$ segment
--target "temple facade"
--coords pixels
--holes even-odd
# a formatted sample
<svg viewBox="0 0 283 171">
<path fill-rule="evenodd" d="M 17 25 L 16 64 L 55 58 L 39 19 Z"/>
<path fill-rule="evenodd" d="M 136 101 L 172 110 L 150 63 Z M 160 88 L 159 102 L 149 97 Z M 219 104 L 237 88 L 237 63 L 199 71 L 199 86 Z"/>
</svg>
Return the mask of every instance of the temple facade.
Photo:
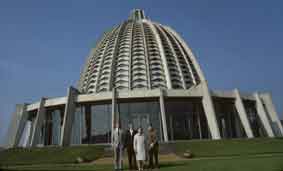
<svg viewBox="0 0 283 171">
<path fill-rule="evenodd" d="M 236 89 L 229 91 L 223 91 L 211 90 L 197 60 L 192 51 L 179 34 L 171 28 L 148 19 L 142 10 L 137 9 L 132 11 L 128 19 L 103 34 L 87 58 L 80 77 L 77 87 L 69 87 L 65 97 L 43 98 L 36 102 L 17 105 L 8 133 L 7 143 L 8 147 L 22 146 L 26 147 L 56 145 L 65 146 L 83 144 L 90 144 L 111 143 L 111 135 L 114 123 L 119 122 L 124 130 L 130 122 L 135 128 L 140 127 L 146 129 L 150 124 L 156 129 L 161 142 L 196 139 L 215 139 L 269 137 L 283 136 L 283 129 L 272 101 L 271 95 L 266 92 L 262 93 L 256 92 L 244 93 Z"/>
</svg>

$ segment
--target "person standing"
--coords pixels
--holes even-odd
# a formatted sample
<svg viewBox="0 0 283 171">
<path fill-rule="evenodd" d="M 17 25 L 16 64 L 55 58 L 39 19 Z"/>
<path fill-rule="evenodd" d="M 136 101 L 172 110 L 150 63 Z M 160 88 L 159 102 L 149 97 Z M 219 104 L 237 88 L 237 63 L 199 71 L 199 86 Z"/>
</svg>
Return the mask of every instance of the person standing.
<svg viewBox="0 0 283 171">
<path fill-rule="evenodd" d="M 141 127 L 138 129 L 138 133 L 134 136 L 134 149 L 136 156 L 137 163 L 138 165 L 138 169 L 139 171 L 143 171 L 144 163 L 146 155 L 145 148 L 145 136 L 144 136 L 142 128 Z"/>
<path fill-rule="evenodd" d="M 133 125 L 131 124 L 129 124 L 129 128 L 126 133 L 125 139 L 125 143 L 127 150 L 128 159 L 129 165 L 129 169 L 132 170 L 137 169 L 136 164 L 136 158 L 133 144 L 134 140 L 134 136 L 136 135 L 137 131 L 133 129 Z"/>
<path fill-rule="evenodd" d="M 149 151 L 149 168 L 153 168 L 152 169 L 156 167 L 157 169 L 159 166 L 158 156 L 159 150 L 159 146 L 156 132 L 154 128 L 150 125 L 148 128 L 148 141 L 149 149 L 148 147 Z M 153 157 L 155 161 L 155 166 L 153 163 Z"/>
<path fill-rule="evenodd" d="M 112 140 L 112 144 L 114 153 L 114 165 L 115 171 L 121 171 L 122 169 L 123 159 L 122 161 L 123 149 L 123 132 L 121 128 L 120 127 L 119 123 L 116 123 L 114 128 Z"/>
</svg>

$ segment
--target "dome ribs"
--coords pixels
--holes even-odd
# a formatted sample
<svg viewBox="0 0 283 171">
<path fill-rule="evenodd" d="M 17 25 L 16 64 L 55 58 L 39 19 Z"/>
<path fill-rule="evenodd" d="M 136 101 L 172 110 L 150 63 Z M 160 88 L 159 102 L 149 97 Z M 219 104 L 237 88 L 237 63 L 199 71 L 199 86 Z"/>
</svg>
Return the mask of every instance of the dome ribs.
<svg viewBox="0 0 283 171">
<path fill-rule="evenodd" d="M 143 29 L 140 22 L 134 22 L 133 25 L 132 49 L 131 58 L 132 58 L 131 65 L 131 89 L 142 88 L 149 88 L 148 86 L 147 73 L 147 64 L 145 47 L 145 43 L 143 37 L 144 37 L 142 29 Z M 142 76 L 138 76 L 137 73 L 143 73 L 143 75 Z"/>
<path fill-rule="evenodd" d="M 83 69 L 80 75 L 80 79 L 77 85 L 81 93 L 97 93 L 105 91 L 110 91 L 114 88 L 118 90 L 153 89 L 188 89 L 195 85 L 205 80 L 204 76 L 197 61 L 191 50 L 180 36 L 170 27 L 161 25 L 145 18 L 141 19 L 130 19 L 115 27 L 111 30 L 104 33 L 94 49 L 93 47 Z"/>
<path fill-rule="evenodd" d="M 178 41 L 177 43 L 176 37 L 174 37 L 165 27 L 164 29 L 168 37 L 172 43 L 174 49 L 176 53 L 177 57 L 179 60 L 181 71 L 182 71 L 186 87 L 188 89 L 194 84 L 196 84 L 195 77 L 194 79 L 194 74 L 191 68 L 191 66 L 188 60 L 187 56 L 185 56 L 184 48 L 183 50 L 180 45 Z"/>
<path fill-rule="evenodd" d="M 131 44 L 132 34 L 133 24 L 129 22 L 127 22 L 124 28 L 121 32 L 121 36 L 119 36 L 119 40 L 118 51 L 116 61 L 116 65 L 115 69 L 114 78 L 115 82 L 113 83 L 115 87 L 117 90 L 122 89 L 129 89 L 129 84 L 130 74 L 129 76 L 130 64 Z"/>
<path fill-rule="evenodd" d="M 165 30 L 163 29 L 161 25 L 159 25 L 155 24 L 155 28 L 156 27 L 162 42 L 162 43 L 166 57 L 169 69 L 169 71 L 175 71 L 175 74 L 172 74 L 172 72 L 170 72 L 172 87 L 176 89 L 181 89 L 186 87 L 183 78 L 183 74 L 180 67 L 179 61 L 178 61 L 176 53 L 171 42 L 166 34 Z"/>
<path fill-rule="evenodd" d="M 108 39 L 110 35 L 114 30 L 112 32 L 106 33 L 105 34 L 103 38 L 98 44 L 93 53 L 90 57 L 90 61 L 88 63 L 88 70 L 86 74 L 85 74 L 86 76 L 84 82 L 85 83 L 83 89 L 80 91 L 90 93 L 92 92 L 95 92 L 96 85 L 98 72 L 98 67 L 99 69 L 102 57 L 102 56 L 106 48 L 106 46 Z"/>
<path fill-rule="evenodd" d="M 119 33 L 124 25 L 122 25 L 113 32 L 109 38 L 108 42 L 107 43 L 106 50 L 104 51 L 103 58 L 100 65 L 100 69 L 99 76 L 97 84 L 96 92 L 108 91 L 110 90 L 112 73 L 112 67 L 114 59 L 113 60 L 115 53 L 115 49 L 117 42 Z M 106 80 L 101 78 L 107 78 Z"/>
<path fill-rule="evenodd" d="M 158 47 L 157 42 L 153 34 L 153 32 L 148 24 L 144 22 L 143 24 L 145 39 L 147 46 L 147 51 L 149 63 L 149 67 L 150 71 L 149 70 L 151 82 L 151 87 L 152 89 L 159 88 L 166 88 L 166 84 L 165 77 L 162 73 L 164 72 L 161 59 L 160 54 Z M 154 75 L 154 70 L 159 70 L 160 72 L 160 76 L 159 74 L 158 78 Z"/>
<path fill-rule="evenodd" d="M 195 77 L 195 81 L 197 85 L 198 84 L 202 81 L 205 81 L 205 78 L 203 73 L 194 55 L 191 50 L 185 42 L 174 30 L 167 26 L 165 28 L 174 36 L 182 49 L 186 57 L 187 58 L 193 73 L 193 76 Z"/>
</svg>

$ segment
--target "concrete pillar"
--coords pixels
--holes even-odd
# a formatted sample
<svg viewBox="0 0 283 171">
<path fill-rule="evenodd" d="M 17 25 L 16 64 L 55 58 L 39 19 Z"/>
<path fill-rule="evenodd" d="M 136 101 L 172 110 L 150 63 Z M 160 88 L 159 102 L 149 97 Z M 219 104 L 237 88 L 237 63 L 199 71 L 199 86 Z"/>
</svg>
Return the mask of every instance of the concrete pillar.
<svg viewBox="0 0 283 171">
<path fill-rule="evenodd" d="M 28 136 L 29 136 L 28 140 L 27 147 L 31 147 L 32 145 L 32 139 L 33 133 L 35 126 L 35 121 L 31 121 L 31 125 L 30 132 Z"/>
<path fill-rule="evenodd" d="M 258 92 L 254 93 L 254 95 L 256 102 L 256 109 L 259 117 L 263 125 L 268 136 L 269 137 L 274 137 L 274 134 L 271 127 L 267 114 L 265 111 L 265 109 L 261 99 L 258 93 L 256 93 Z"/>
<path fill-rule="evenodd" d="M 45 98 L 41 98 L 38 110 L 37 109 L 37 113 L 34 123 L 34 128 L 32 133 L 31 142 L 31 146 L 34 147 L 39 144 L 40 144 L 42 133 L 42 127 L 44 122 L 45 116 L 46 111 L 44 106 L 45 104 L 45 100 L 46 100 Z"/>
<path fill-rule="evenodd" d="M 74 117 L 76 110 L 76 103 L 75 103 L 78 93 L 79 93 L 78 90 L 72 87 L 69 87 L 68 92 L 66 105 L 65 103 L 65 109 L 61 131 L 61 138 L 60 145 L 65 146 L 67 146 L 71 144 L 71 141 L 72 129 Z"/>
<path fill-rule="evenodd" d="M 20 141 L 24 130 L 27 123 L 28 116 L 28 112 L 26 110 L 27 106 L 25 103 L 24 105 L 20 105 L 19 107 L 21 112 L 20 115 L 21 113 L 21 117 L 17 131 L 15 142 L 14 146 L 19 146 Z"/>
<path fill-rule="evenodd" d="M 206 82 L 202 82 L 201 84 L 203 96 L 202 98 L 202 102 L 205 114 L 207 119 L 208 125 L 212 138 L 213 139 L 221 139 L 221 138 L 217 121 L 216 114 L 214 108 L 214 106 L 211 95 Z"/>
<path fill-rule="evenodd" d="M 260 94 L 260 96 L 264 103 L 267 111 L 267 113 L 270 117 L 271 121 L 273 125 L 274 132 L 276 135 L 277 136 L 283 136 L 283 129 L 282 125 L 278 116 L 274 105 L 272 101 L 272 98 L 270 93 L 264 93 Z"/>
<path fill-rule="evenodd" d="M 167 128 L 166 117 L 165 107 L 164 94 L 163 90 L 160 89 L 160 96 L 159 100 L 160 106 L 160 111 L 161 115 L 162 125 L 163 132 L 164 142 L 168 142 L 168 134 L 167 130 L 168 132 Z"/>
<path fill-rule="evenodd" d="M 242 100 L 240 96 L 240 94 L 238 90 L 239 89 L 235 89 L 234 91 L 235 99 L 235 106 L 240 118 L 242 125 L 244 128 L 246 134 L 248 138 L 254 138 L 254 136 L 251 128 L 250 123 L 247 116 L 247 113 Z"/>
<path fill-rule="evenodd" d="M 13 147 L 18 146 L 19 142 L 23 132 L 27 118 L 27 113 L 26 108 L 27 104 L 17 104 L 16 107 L 16 111 L 17 112 L 13 113 L 12 120 L 8 129 L 8 131 L 6 137 L 7 137 L 6 142 L 6 146 L 9 148 Z"/>
<path fill-rule="evenodd" d="M 112 120 L 111 124 L 112 122 L 111 137 L 111 144 L 113 139 L 112 137 L 113 137 L 114 128 L 116 121 L 117 123 L 117 119 L 119 119 L 119 118 L 118 114 L 116 119 L 116 111 L 117 113 L 116 106 L 116 88 L 113 88 L 112 91 L 112 106 L 111 104 L 112 110 L 112 118 L 111 122 Z"/>
</svg>

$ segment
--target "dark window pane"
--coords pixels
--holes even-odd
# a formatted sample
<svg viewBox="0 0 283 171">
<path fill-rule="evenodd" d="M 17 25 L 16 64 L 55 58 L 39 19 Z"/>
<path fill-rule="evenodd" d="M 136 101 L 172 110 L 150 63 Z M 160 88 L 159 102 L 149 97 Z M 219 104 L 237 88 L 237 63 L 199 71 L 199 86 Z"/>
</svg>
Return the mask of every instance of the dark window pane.
<svg viewBox="0 0 283 171">
<path fill-rule="evenodd" d="M 165 103 L 166 117 L 166 118 L 169 140 L 178 140 L 193 139 L 197 139 L 208 138 L 209 134 L 206 117 L 205 118 L 204 112 L 202 106 L 201 99 L 179 99 L 175 98 L 177 99 L 167 99 Z"/>
<path fill-rule="evenodd" d="M 135 129 L 139 128 L 137 127 L 142 127 L 144 131 L 145 135 L 147 135 L 147 129 L 149 125 L 152 125 L 154 129 L 155 129 L 160 140 L 161 140 L 162 136 L 161 118 L 160 115 L 160 108 L 158 100 L 155 101 L 137 102 L 128 103 L 124 102 L 119 103 L 118 107 L 118 111 L 120 115 L 120 120 L 122 129 L 126 130 L 128 127 L 129 123 L 132 123 Z"/>
</svg>

